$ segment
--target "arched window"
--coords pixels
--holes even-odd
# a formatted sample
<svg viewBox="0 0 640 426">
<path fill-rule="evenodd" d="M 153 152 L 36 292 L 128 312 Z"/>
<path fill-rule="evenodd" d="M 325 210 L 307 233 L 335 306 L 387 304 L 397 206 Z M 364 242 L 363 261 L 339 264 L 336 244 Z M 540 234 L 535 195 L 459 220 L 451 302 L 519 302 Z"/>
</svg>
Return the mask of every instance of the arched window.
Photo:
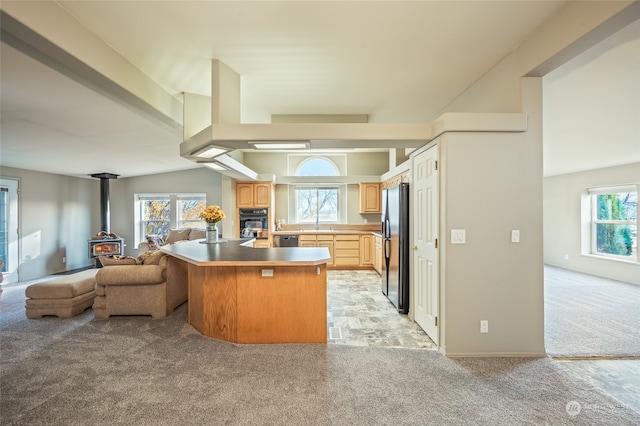
<svg viewBox="0 0 640 426">
<path fill-rule="evenodd" d="M 296 172 L 296 176 L 340 176 L 337 166 L 331 161 L 322 157 L 311 157 L 300 164 Z"/>
<path fill-rule="evenodd" d="M 336 184 L 309 184 L 307 185 L 296 185 L 295 190 L 295 214 L 297 223 L 315 223 L 317 227 L 321 223 L 336 223 L 339 219 L 339 197 L 340 187 Z M 340 176 L 338 169 L 332 161 L 322 157 L 311 157 L 300 164 L 296 172 L 296 176 Z"/>
</svg>

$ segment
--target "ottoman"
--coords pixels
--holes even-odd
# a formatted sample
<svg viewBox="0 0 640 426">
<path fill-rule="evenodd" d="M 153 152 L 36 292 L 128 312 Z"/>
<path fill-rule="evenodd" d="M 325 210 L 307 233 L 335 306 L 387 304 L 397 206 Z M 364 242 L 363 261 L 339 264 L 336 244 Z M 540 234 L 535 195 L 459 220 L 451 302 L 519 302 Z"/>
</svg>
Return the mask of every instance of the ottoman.
<svg viewBox="0 0 640 426">
<path fill-rule="evenodd" d="M 32 319 L 42 318 L 44 316 L 56 316 L 60 318 L 69 318 L 78 315 L 92 306 L 95 298 L 96 274 L 99 269 L 90 269 L 40 283 L 32 284 L 26 288 L 25 293 L 27 298 L 25 306 L 27 318 Z"/>
</svg>

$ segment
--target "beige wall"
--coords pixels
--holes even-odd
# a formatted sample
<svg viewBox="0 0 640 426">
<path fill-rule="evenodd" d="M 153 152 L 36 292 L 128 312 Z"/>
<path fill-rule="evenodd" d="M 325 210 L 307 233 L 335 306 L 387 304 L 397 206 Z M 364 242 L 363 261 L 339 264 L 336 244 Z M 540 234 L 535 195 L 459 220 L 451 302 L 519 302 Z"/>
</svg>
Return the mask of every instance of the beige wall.
<svg viewBox="0 0 640 426">
<path fill-rule="evenodd" d="M 389 170 L 388 152 L 375 152 L 373 153 L 351 153 L 335 155 L 327 155 L 349 179 L 353 179 L 362 176 L 366 181 L 373 176 L 377 178 Z M 305 158 L 295 154 L 291 159 L 284 153 L 260 153 L 246 152 L 244 156 L 244 164 L 260 174 L 271 174 L 276 176 L 276 182 L 281 178 L 290 176 L 289 171 L 293 174 L 297 165 Z M 359 213 L 359 188 L 357 184 L 348 184 L 344 200 L 347 204 L 344 222 L 351 224 L 359 224 L 376 222 L 380 220 L 379 215 L 364 215 Z M 276 184 L 275 218 L 285 219 L 287 223 L 292 223 L 289 213 L 290 202 L 289 185 L 285 183 Z M 322 154 L 312 154 L 305 157 L 324 155 Z"/>
<path fill-rule="evenodd" d="M 581 248 L 584 244 L 581 232 L 581 200 L 588 188 L 593 187 L 634 183 L 640 182 L 640 162 L 626 165 L 544 178 L 544 260 L 546 264 L 617 280 L 640 285 L 640 265 L 608 259 L 586 256 Z"/>
<path fill-rule="evenodd" d="M 540 77 L 561 63 L 552 63 L 564 55 L 568 59 L 606 36 L 594 30 L 632 2 L 576 2 L 569 4 L 525 43 L 505 58 L 441 112 L 527 112 L 529 119 L 529 130 L 522 134 L 503 135 L 485 134 L 446 134 L 440 151 L 443 167 L 441 174 L 441 238 L 446 239 L 451 229 L 467 229 L 467 244 L 455 247 L 443 246 L 441 256 L 440 308 L 442 317 L 440 328 L 441 350 L 449 356 L 544 355 L 544 305 L 542 193 L 542 78 L 522 78 L 530 73 Z M 510 229 L 520 229 L 522 242 L 514 246 L 510 241 Z M 479 322 L 482 318 L 489 321 L 489 334 L 479 334 Z"/>
<path fill-rule="evenodd" d="M 2 178 L 19 180 L 19 201 L 20 205 L 19 218 L 20 233 L 19 242 L 19 281 L 36 279 L 47 275 L 85 267 L 94 264 L 88 257 L 87 242 L 100 226 L 100 188 L 98 179 L 71 177 L 6 167 L 1 170 Z M 67 263 L 62 263 L 65 256 Z"/>
<path fill-rule="evenodd" d="M 493 355 L 544 355 L 544 316 L 541 219 L 541 167 L 537 173 L 513 159 L 522 158 L 529 149 L 527 145 L 536 144 L 526 134 L 492 133 L 459 133 L 444 135 L 439 142 L 442 166 L 440 173 L 442 197 L 440 238 L 442 242 L 440 264 L 442 280 L 441 287 L 441 348 L 448 356 Z M 450 244 L 450 229 L 466 229 L 466 244 Z M 520 231 L 521 243 L 511 243 L 511 232 L 514 228 Z M 489 334 L 480 334 L 480 320 L 489 320 Z M 531 158 L 531 163 L 541 166 L 541 152 L 537 159 Z"/>
<path fill-rule="evenodd" d="M 95 262 L 88 258 L 87 241 L 98 232 L 100 225 L 100 181 L 96 179 L 65 176 L 13 168 L 2 167 L 1 178 L 19 180 L 20 198 L 19 224 L 21 231 L 19 245 L 20 281 L 30 280 L 57 273 L 92 266 Z M 176 172 L 114 180 L 110 180 L 111 231 L 125 238 L 125 255 L 138 256 L 134 238 L 134 193 L 160 193 L 199 192 L 207 194 L 207 202 L 222 205 L 225 211 L 235 212 L 235 203 L 229 208 L 222 202 L 221 175 L 208 169 L 203 168 Z"/>
</svg>

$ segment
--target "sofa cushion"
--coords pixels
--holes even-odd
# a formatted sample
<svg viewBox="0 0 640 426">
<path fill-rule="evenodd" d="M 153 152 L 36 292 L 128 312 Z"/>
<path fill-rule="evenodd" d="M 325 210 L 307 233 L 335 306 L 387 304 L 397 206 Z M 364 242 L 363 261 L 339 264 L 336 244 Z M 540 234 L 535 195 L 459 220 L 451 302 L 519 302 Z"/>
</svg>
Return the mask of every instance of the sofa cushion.
<svg viewBox="0 0 640 426">
<path fill-rule="evenodd" d="M 137 264 L 136 258 L 129 256 L 99 256 L 99 260 L 102 266 L 123 265 L 133 265 Z"/>
<path fill-rule="evenodd" d="M 69 299 L 87 293 L 94 291 L 96 282 L 96 269 L 91 269 L 68 275 L 65 275 L 55 279 L 39 283 L 29 285 L 25 291 L 26 297 L 40 299 Z"/>
<path fill-rule="evenodd" d="M 111 266 L 107 268 L 102 268 L 96 275 L 96 283 L 107 286 L 114 285 L 136 285 L 159 284 L 165 282 L 166 278 L 166 268 L 158 265 L 124 265 L 120 266 Z"/>
<path fill-rule="evenodd" d="M 171 229 L 169 232 L 165 241 L 165 244 L 171 244 L 177 241 L 188 240 L 190 232 L 191 232 L 191 228 L 185 228 L 183 229 Z"/>
<path fill-rule="evenodd" d="M 146 239 L 150 249 L 159 249 L 160 247 L 161 246 L 165 244 L 163 237 L 159 235 L 146 235 Z"/>
<path fill-rule="evenodd" d="M 189 240 L 205 239 L 206 235 L 206 231 L 203 229 L 196 228 L 192 228 L 190 233 L 189 236 Z"/>
<path fill-rule="evenodd" d="M 166 256 L 166 254 L 160 251 L 156 250 L 151 250 L 146 252 L 139 255 L 137 259 L 137 264 L 142 265 L 156 265 L 160 264 L 160 261 L 163 256 Z"/>
</svg>

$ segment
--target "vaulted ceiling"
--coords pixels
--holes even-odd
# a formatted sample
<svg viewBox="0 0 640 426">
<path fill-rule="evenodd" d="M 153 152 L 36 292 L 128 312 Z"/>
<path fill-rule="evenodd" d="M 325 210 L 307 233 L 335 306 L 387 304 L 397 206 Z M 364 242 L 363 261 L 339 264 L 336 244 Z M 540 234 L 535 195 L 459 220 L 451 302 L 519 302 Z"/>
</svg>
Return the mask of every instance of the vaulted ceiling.
<svg viewBox="0 0 640 426">
<path fill-rule="evenodd" d="M 453 1 L 360 1 L 356 2 L 258 1 L 66 1 L 22 2 L 2 1 L 3 27 L 1 49 L 1 165 L 80 177 L 107 171 L 124 177 L 201 167 L 178 156 L 182 137 L 180 108 L 184 92 L 207 96 L 211 95 L 211 59 L 220 59 L 241 76 L 241 121 L 247 123 L 268 123 L 272 114 L 366 114 L 373 123 L 418 123 L 431 121 L 460 93 L 531 36 L 534 31 L 568 2 L 560 1 L 469 2 Z M 56 47 L 74 43 L 98 64 L 122 72 L 136 70 L 141 84 L 160 94 L 170 113 L 145 110 L 100 82 L 108 76 L 87 73 L 70 55 L 56 64 Z M 20 20 L 20 16 L 38 16 L 19 35 L 6 29 L 5 18 Z M 20 37 L 33 39 L 50 40 L 45 59 Z"/>
</svg>

